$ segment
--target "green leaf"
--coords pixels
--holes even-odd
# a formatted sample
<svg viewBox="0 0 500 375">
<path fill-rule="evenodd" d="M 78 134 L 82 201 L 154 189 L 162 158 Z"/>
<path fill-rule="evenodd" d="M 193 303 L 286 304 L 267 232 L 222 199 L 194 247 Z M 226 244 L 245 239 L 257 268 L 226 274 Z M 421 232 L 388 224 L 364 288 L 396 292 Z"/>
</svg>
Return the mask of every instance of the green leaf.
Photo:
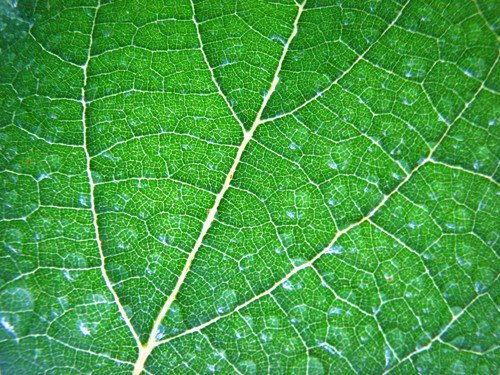
<svg viewBox="0 0 500 375">
<path fill-rule="evenodd" d="M 0 372 L 7 374 L 163 374 L 167 373 L 316 374 L 495 374 L 499 372 L 499 181 L 500 133 L 498 41 L 500 2 L 492 0 L 392 1 L 308 0 L 299 4 L 291 0 L 118 1 L 80 0 L 32 1 L 2 0 L 0 30 L 0 187 Z"/>
</svg>

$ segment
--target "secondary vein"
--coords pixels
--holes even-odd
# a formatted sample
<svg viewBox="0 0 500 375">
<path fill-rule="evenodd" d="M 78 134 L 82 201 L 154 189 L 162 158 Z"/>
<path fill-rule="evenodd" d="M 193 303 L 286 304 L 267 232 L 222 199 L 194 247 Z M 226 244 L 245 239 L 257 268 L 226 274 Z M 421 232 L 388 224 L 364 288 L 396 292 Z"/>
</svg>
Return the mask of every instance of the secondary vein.
<svg viewBox="0 0 500 375">
<path fill-rule="evenodd" d="M 214 71 L 209 62 L 204 49 L 204 45 L 202 40 L 200 31 L 199 27 L 199 23 L 196 18 L 195 11 L 195 7 L 193 1 L 190 1 L 191 5 L 193 14 L 192 19 L 195 26 L 198 40 L 199 44 L 199 48 L 202 54 L 205 64 L 206 64 L 211 76 L 211 78 L 216 88 L 218 93 L 222 98 L 226 104 L 230 111 L 232 115 L 238 123 L 243 131 L 245 133 L 245 128 L 242 122 L 237 115 L 217 81 L 214 74 Z"/>
<path fill-rule="evenodd" d="M 86 89 L 88 82 L 88 67 L 91 57 L 91 49 L 97 16 L 101 4 L 99 0 L 94 13 L 89 40 L 88 53 L 85 61 L 81 68 L 83 72 L 83 85 L 81 91 L 82 121 L 84 137 L 83 142 L 83 148 L 86 160 L 86 170 L 90 191 L 90 210 L 92 214 L 92 222 L 94 230 L 95 238 L 98 248 L 100 260 L 100 268 L 102 276 L 108 289 L 112 295 L 115 303 L 123 320 L 131 332 L 139 349 L 141 344 L 138 336 L 120 301 L 118 296 L 107 273 L 105 265 L 105 256 L 99 231 L 97 210 L 96 212 L 94 189 L 96 185 L 93 179 L 91 168 L 91 157 L 88 150 L 88 144 L 89 136 L 87 120 L 87 110 Z"/>
</svg>

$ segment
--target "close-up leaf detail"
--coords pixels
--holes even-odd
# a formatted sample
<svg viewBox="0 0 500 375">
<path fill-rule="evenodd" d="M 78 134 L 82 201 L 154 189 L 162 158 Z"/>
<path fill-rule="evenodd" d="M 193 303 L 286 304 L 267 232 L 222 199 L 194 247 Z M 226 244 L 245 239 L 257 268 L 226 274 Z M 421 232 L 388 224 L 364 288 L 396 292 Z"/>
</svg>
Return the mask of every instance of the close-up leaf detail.
<svg viewBox="0 0 500 375">
<path fill-rule="evenodd" d="M 499 55 L 500 1 L 487 0 L 0 0 L 0 374 L 134 374 L 498 374 L 500 329 L 499 239 L 500 75 Z"/>
</svg>

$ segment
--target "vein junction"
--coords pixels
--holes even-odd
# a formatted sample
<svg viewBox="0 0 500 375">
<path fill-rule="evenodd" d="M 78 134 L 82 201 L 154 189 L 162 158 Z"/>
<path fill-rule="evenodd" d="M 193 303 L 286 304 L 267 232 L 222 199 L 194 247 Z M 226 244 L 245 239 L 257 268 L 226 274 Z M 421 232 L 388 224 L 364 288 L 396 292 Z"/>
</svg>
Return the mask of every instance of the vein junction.
<svg viewBox="0 0 500 375">
<path fill-rule="evenodd" d="M 288 39 L 285 44 L 273 78 L 254 121 L 251 127 L 248 131 L 243 130 L 244 137 L 242 142 L 238 149 L 233 163 L 226 177 L 223 185 L 216 197 L 213 205 L 208 214 L 201 231 L 193 248 L 188 257 L 181 273 L 174 288 L 163 306 L 154 323 L 147 344 L 141 347 L 137 361 L 134 370 L 134 375 L 140 374 L 144 369 L 145 362 L 154 348 L 159 344 L 156 335 L 162 321 L 168 312 L 173 302 L 176 298 L 184 282 L 197 253 L 203 242 L 204 238 L 211 226 L 215 218 L 219 205 L 230 186 L 232 178 L 240 162 L 242 156 L 247 146 L 252 139 L 255 131 L 262 122 L 262 114 L 267 105 L 279 82 L 279 74 L 290 45 L 297 34 L 298 30 L 298 23 L 304 9 L 306 3 L 305 1 L 297 7 L 299 8 L 293 25 L 293 29 Z M 208 62 L 202 48 L 201 37 L 199 29 L 199 25 L 195 17 L 195 10 L 194 5 L 191 1 L 193 12 L 193 22 L 195 23 L 199 41 L 206 62 Z M 227 100 L 217 84 L 218 93 L 223 96 L 225 102 L 229 105 Z M 231 111 L 239 124 L 241 124 L 240 120 L 236 117 L 235 113 Z M 213 74 L 211 71 L 212 77 L 214 82 Z"/>
</svg>

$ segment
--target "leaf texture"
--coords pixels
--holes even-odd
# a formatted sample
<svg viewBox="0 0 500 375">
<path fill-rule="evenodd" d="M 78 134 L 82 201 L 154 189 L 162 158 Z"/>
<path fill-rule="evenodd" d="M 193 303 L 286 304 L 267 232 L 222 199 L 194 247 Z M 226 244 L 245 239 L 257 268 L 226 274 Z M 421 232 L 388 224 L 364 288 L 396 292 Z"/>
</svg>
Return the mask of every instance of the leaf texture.
<svg viewBox="0 0 500 375">
<path fill-rule="evenodd" d="M 6 1 L 1 2 L 0 109 L 1 198 L 0 213 L 0 370 L 6 374 L 162 374 L 166 373 L 311 374 L 496 374 L 499 370 L 499 182 L 500 135 L 498 41 L 500 4 L 492 0 L 422 1 L 247 0 L 161 1 L 104 0 Z"/>
</svg>

